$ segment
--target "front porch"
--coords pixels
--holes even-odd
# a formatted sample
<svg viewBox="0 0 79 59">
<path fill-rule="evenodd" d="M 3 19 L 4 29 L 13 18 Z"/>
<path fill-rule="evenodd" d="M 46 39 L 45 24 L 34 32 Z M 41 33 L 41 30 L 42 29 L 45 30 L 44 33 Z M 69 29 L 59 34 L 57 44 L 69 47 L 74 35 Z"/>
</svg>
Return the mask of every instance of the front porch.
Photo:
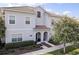
<svg viewBox="0 0 79 59">
<path fill-rule="evenodd" d="M 50 29 L 47 27 L 43 25 L 39 25 L 35 27 L 34 30 L 35 38 L 34 38 L 37 44 L 39 44 L 46 41 L 49 41 L 50 33 Z"/>
</svg>

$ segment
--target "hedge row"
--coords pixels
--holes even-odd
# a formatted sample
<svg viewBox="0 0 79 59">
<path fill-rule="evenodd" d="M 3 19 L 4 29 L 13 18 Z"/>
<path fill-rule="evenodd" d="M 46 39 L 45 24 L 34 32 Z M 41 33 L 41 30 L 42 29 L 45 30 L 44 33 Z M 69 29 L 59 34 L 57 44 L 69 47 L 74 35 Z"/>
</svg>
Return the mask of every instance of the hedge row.
<svg viewBox="0 0 79 59">
<path fill-rule="evenodd" d="M 5 44 L 5 48 L 8 49 L 10 49 L 22 47 L 26 46 L 35 45 L 35 42 L 31 40 L 29 41 L 25 41 L 14 43 L 9 43 Z"/>
</svg>

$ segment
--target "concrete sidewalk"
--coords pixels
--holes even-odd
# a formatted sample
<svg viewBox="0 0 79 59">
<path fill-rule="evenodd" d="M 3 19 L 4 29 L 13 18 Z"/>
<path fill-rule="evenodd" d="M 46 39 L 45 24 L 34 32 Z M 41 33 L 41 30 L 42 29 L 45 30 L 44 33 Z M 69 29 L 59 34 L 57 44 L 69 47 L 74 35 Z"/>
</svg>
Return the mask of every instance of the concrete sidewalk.
<svg viewBox="0 0 79 59">
<path fill-rule="evenodd" d="M 30 52 L 29 53 L 21 54 L 22 55 L 38 55 L 45 54 L 45 53 L 57 50 L 63 48 L 63 44 L 57 46 L 55 46 L 48 48 L 36 51 Z M 71 43 L 67 43 L 66 46 L 71 46 L 73 44 Z"/>
</svg>

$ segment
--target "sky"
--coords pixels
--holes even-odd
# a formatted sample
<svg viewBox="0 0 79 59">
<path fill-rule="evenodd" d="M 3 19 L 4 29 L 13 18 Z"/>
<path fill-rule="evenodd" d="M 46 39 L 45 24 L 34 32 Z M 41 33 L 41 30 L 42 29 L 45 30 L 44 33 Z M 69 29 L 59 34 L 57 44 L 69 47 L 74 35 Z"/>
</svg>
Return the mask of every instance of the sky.
<svg viewBox="0 0 79 59">
<path fill-rule="evenodd" d="M 79 18 L 79 3 L 0 3 L 0 7 L 6 7 L 19 6 L 40 6 L 46 10 L 57 14 L 62 14 L 60 15 L 65 14 L 72 16 L 77 17 Z"/>
<path fill-rule="evenodd" d="M 49 11 L 56 12 L 54 13 L 61 14 L 67 14 L 71 16 L 78 17 L 79 17 L 79 3 L 47 3 L 49 4 L 45 4 L 41 6 Z"/>
</svg>

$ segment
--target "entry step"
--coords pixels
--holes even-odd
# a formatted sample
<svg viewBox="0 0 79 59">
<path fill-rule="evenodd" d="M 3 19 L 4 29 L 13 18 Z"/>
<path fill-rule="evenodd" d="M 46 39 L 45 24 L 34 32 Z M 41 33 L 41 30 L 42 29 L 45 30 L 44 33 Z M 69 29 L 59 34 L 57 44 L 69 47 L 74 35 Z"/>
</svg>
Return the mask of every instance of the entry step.
<svg viewBox="0 0 79 59">
<path fill-rule="evenodd" d="M 52 46 L 44 42 L 40 43 L 43 45 L 44 45 L 49 48 L 49 47 L 53 47 Z"/>
</svg>

